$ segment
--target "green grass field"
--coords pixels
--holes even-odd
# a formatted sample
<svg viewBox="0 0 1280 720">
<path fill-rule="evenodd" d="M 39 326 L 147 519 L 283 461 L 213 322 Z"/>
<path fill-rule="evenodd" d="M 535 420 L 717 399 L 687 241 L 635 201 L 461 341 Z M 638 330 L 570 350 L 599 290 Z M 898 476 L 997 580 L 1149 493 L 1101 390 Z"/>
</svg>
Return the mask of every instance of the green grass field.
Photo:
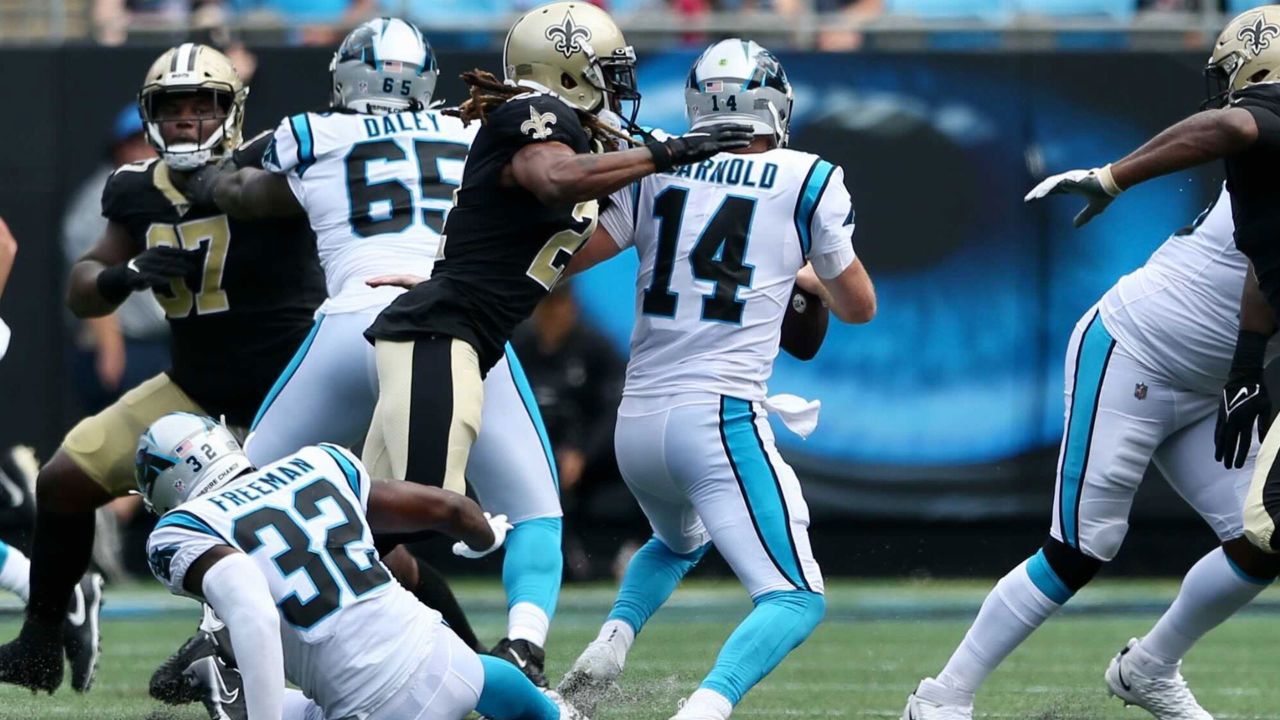
<svg viewBox="0 0 1280 720">
<path fill-rule="evenodd" d="M 817 633 L 744 701 L 734 716 L 745 718 L 897 718 L 917 678 L 937 671 L 965 630 L 987 588 L 982 582 L 833 582 L 827 620 Z M 1144 633 L 1177 589 L 1173 582 L 1101 581 L 1074 600 L 1072 611 L 1047 624 L 997 672 L 978 698 L 977 717 L 1028 720 L 1143 720 L 1149 716 L 1108 697 L 1101 678 L 1109 658 L 1128 637 Z M 171 709 L 150 701 L 145 688 L 152 669 L 193 629 L 197 612 L 185 602 L 145 588 L 108 592 L 109 619 L 104 623 L 104 653 L 100 675 L 92 692 L 80 698 L 66 688 L 50 698 L 11 688 L 0 689 L 0 719 L 59 718 L 200 720 L 206 716 L 198 708 Z M 719 645 L 750 606 L 734 584 L 694 583 L 683 589 L 643 633 L 632 655 L 618 696 L 601 708 L 597 720 L 664 720 L 696 685 L 713 660 Z M 1280 691 L 1274 676 L 1273 642 L 1280 633 L 1280 606 L 1263 595 L 1259 606 L 1212 633 L 1189 657 L 1183 671 L 1202 702 L 1219 720 L 1275 718 Z M 594 633 L 612 597 L 611 587 L 566 587 L 548 650 L 550 677 L 555 681 Z M 497 584 L 473 582 L 458 589 L 484 638 L 496 639 L 502 631 L 502 599 Z M 0 621 L 0 638 L 10 639 L 18 628 L 15 620 Z"/>
</svg>

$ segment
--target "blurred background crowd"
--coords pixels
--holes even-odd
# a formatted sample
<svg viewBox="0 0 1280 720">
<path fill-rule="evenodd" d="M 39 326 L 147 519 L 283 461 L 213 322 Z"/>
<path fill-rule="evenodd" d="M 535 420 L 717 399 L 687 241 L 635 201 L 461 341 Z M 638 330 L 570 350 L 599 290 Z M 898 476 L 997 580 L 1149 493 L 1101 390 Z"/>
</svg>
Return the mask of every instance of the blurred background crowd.
<svg viewBox="0 0 1280 720">
<path fill-rule="evenodd" d="M 746 28 L 778 38 L 772 43 L 829 50 L 850 50 L 862 47 L 868 38 L 887 45 L 949 46 L 958 43 L 981 46 L 1088 44 L 1104 46 L 1135 42 L 1193 45 L 1204 42 L 1201 33 L 1216 34 L 1222 12 L 1232 15 L 1259 3 L 1255 0 L 590 0 L 619 17 L 638 46 L 700 44 L 711 34 Z M 49 37 L 114 45 L 130 42 L 167 42 L 195 28 L 229 39 L 228 28 L 247 38 L 305 45 L 330 45 L 348 28 L 368 17 L 385 13 L 407 18 L 429 30 L 437 47 L 485 48 L 499 41 L 511 18 L 537 4 L 536 0 L 0 0 L 0 39 L 31 41 Z M 990 31 L 996 34 L 976 37 L 932 36 L 943 28 Z M 1063 28 L 1096 36 L 1056 37 Z M 1007 36 L 1012 30 L 1023 37 Z"/>
</svg>

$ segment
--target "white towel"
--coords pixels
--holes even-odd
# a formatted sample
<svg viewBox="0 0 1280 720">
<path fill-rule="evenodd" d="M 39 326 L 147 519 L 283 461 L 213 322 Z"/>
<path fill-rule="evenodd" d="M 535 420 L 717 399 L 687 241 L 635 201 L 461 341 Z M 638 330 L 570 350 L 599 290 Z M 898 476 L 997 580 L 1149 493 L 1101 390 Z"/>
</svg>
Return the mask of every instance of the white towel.
<svg viewBox="0 0 1280 720">
<path fill-rule="evenodd" d="M 791 394 L 783 393 L 767 397 L 763 403 L 764 408 L 779 417 L 782 421 L 785 427 L 802 438 L 807 438 L 817 427 L 822 402 L 818 400 L 810 400 Z"/>
</svg>

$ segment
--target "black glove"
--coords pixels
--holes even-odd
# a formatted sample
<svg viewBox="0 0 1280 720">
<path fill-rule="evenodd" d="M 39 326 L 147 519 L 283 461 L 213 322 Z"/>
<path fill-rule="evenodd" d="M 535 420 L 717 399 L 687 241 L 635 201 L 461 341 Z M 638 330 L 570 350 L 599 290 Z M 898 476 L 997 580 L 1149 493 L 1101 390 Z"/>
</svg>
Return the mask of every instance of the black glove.
<svg viewBox="0 0 1280 720">
<path fill-rule="evenodd" d="M 1251 434 L 1256 421 L 1259 442 L 1263 440 L 1271 422 L 1271 403 L 1263 382 L 1263 364 L 1268 337 L 1257 332 L 1240 331 L 1231 370 L 1220 401 L 1215 432 L 1215 459 L 1223 463 L 1227 469 L 1243 467 L 1251 444 Z"/>
<path fill-rule="evenodd" d="M 705 127 L 664 141 L 648 143 L 645 147 L 649 150 L 659 173 L 668 171 L 676 166 L 698 163 L 721 152 L 748 147 L 754 138 L 754 129 L 748 125 L 736 123 L 725 123 Z"/>
<path fill-rule="evenodd" d="M 121 303 L 132 291 L 166 287 L 175 279 L 181 279 L 198 272 L 203 259 L 203 252 L 196 250 L 182 250 L 170 247 L 153 247 L 139 254 L 126 262 L 103 270 L 97 277 L 97 286 L 101 295 L 110 302 Z"/>
<path fill-rule="evenodd" d="M 218 180 L 225 174 L 235 172 L 237 168 L 232 162 L 226 160 L 216 163 L 209 163 L 190 173 L 179 183 L 174 184 L 187 198 L 193 207 L 211 209 L 217 208 L 214 196 L 214 190 Z"/>
</svg>

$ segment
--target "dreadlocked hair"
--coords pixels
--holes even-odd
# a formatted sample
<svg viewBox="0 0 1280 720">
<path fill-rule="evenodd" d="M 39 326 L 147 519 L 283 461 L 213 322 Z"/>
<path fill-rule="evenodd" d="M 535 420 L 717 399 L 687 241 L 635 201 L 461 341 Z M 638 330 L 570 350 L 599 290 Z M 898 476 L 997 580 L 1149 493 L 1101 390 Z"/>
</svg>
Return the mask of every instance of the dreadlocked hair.
<svg viewBox="0 0 1280 720">
<path fill-rule="evenodd" d="M 445 110 L 445 114 L 460 118 L 466 126 L 477 120 L 484 124 L 489 113 L 514 97 L 528 93 L 530 89 L 500 81 L 491 72 L 476 69 L 462 73 L 460 77 L 469 86 L 470 98 L 458 107 Z M 595 142 L 605 145 L 613 145 L 621 141 L 627 144 L 634 144 L 634 140 L 627 134 L 603 122 L 596 115 L 575 109 L 580 121 Z"/>
</svg>

